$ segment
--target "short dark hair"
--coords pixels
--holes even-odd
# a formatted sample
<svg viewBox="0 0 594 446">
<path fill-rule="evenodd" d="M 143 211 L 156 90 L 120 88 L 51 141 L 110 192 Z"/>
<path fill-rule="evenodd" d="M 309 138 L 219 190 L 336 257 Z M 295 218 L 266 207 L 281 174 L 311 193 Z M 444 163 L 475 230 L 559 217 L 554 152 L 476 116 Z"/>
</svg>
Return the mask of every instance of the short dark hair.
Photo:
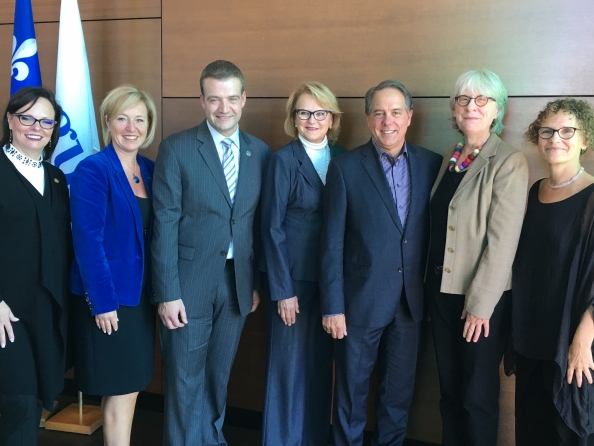
<svg viewBox="0 0 594 446">
<path fill-rule="evenodd" d="M 205 67 L 200 77 L 200 84 L 201 94 L 204 94 L 204 80 L 208 78 L 213 78 L 219 80 L 225 80 L 231 78 L 236 78 L 240 81 L 242 94 L 244 91 L 244 76 L 238 67 L 231 62 L 224 60 L 217 60 L 212 62 Z"/>
<path fill-rule="evenodd" d="M 367 92 L 365 96 L 365 113 L 368 117 L 371 113 L 372 101 L 375 93 L 378 91 L 390 88 L 398 90 L 404 95 L 405 101 L 405 105 L 408 112 L 412 111 L 413 107 L 412 96 L 403 84 L 396 80 L 391 79 L 380 82 L 377 86 L 370 88 Z"/>
<path fill-rule="evenodd" d="M 44 148 L 43 157 L 46 161 L 50 160 L 60 137 L 60 125 L 62 114 L 62 110 L 61 106 L 57 104 L 54 94 L 51 90 L 41 87 L 24 87 L 16 92 L 9 100 L 3 116 L 2 125 L 2 137 L 0 140 L 0 146 L 5 147 L 10 141 L 10 131 L 8 121 L 7 113 L 13 114 L 19 111 L 25 112 L 35 105 L 39 98 L 43 98 L 49 101 L 54 111 L 54 120 L 58 122 L 54 127 L 48 145 Z M 30 106 L 27 109 L 21 110 L 28 105 Z"/>
<path fill-rule="evenodd" d="M 594 149 L 594 112 L 588 102 L 584 100 L 580 100 L 572 98 L 562 98 L 547 103 L 544 109 L 539 113 L 537 117 L 529 126 L 524 135 L 526 139 L 534 144 L 538 144 L 538 131 L 541 126 L 543 121 L 547 118 L 558 113 L 562 112 L 574 117 L 578 126 L 583 133 L 585 141 L 589 149 Z"/>
</svg>

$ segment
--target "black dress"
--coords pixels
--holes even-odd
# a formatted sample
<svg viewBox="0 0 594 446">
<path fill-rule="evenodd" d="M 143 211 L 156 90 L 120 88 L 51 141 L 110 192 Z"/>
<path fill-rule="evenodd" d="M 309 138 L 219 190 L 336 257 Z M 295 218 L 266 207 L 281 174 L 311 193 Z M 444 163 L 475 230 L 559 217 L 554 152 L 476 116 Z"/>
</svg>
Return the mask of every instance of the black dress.
<svg viewBox="0 0 594 446">
<path fill-rule="evenodd" d="M 150 249 L 145 249 L 145 264 L 141 299 L 136 307 L 121 306 L 117 309 L 118 331 L 108 335 L 102 332 L 95 324 L 95 319 L 90 313 L 84 298 L 75 298 L 73 304 L 75 331 L 77 335 L 76 346 L 75 379 L 79 390 L 86 394 L 107 396 L 127 394 L 144 390 L 152 379 L 154 356 L 154 343 L 146 340 L 153 340 L 155 333 L 155 308 L 150 302 Z M 145 237 L 145 246 L 149 246 L 147 236 L 152 218 L 152 206 L 150 198 L 137 198 L 141 213 Z"/>
<path fill-rule="evenodd" d="M 580 438 L 563 421 L 553 401 L 555 376 L 558 376 L 558 368 L 555 362 L 566 303 L 567 293 L 571 280 L 573 259 L 580 242 L 584 213 L 589 199 L 594 193 L 594 184 L 564 200 L 552 203 L 541 203 L 538 197 L 540 181 L 533 185 L 529 194 L 527 210 L 513 267 L 512 331 L 513 345 L 516 352 L 516 445 L 594 445 L 594 437 Z M 568 362 L 565 354 L 564 363 Z"/>
<path fill-rule="evenodd" d="M 62 390 L 64 382 L 67 316 L 70 293 L 68 287 L 68 272 L 72 257 L 68 188 L 64 174 L 58 169 L 48 163 L 43 163 L 45 186 L 43 195 L 20 173 L 0 148 L 0 300 L 4 300 L 19 321 L 12 324 L 15 335 L 15 343 L 7 342 L 6 348 L 0 350 L 0 394 L 13 395 L 35 395 L 42 403 L 45 408 L 52 409 L 55 396 Z"/>
</svg>

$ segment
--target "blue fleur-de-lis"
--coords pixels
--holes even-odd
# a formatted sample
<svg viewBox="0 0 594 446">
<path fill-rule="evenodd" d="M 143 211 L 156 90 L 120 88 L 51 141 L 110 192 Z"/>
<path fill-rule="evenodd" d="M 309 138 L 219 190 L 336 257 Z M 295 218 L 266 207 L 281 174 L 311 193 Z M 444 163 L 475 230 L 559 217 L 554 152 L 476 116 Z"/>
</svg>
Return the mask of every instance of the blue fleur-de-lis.
<svg viewBox="0 0 594 446">
<path fill-rule="evenodd" d="M 12 69 L 13 77 L 18 81 L 23 81 L 29 74 L 29 66 L 24 62 L 19 60 L 31 57 L 37 54 L 37 50 L 36 39 L 32 38 L 26 40 L 17 48 L 17 41 L 16 36 L 13 36 L 12 61 Z"/>
</svg>

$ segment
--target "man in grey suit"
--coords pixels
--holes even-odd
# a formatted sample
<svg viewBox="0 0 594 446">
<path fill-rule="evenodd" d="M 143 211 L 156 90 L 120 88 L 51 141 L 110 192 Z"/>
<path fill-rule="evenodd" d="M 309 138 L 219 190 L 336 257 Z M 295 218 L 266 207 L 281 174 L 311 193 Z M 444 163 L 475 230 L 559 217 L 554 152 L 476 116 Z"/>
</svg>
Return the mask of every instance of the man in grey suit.
<svg viewBox="0 0 594 446">
<path fill-rule="evenodd" d="M 254 221 L 259 201 L 262 177 L 271 149 L 260 140 L 239 130 L 239 122 L 246 99 L 243 74 L 232 62 L 219 60 L 207 65 L 200 78 L 201 104 L 206 114 L 206 120 L 196 127 L 172 135 L 162 141 L 156 162 L 153 185 L 155 223 L 152 247 L 154 297 L 162 323 L 161 337 L 165 376 L 165 423 L 163 444 L 169 446 L 227 445 L 222 432 L 226 403 L 228 378 L 247 314 L 255 310 L 260 300 L 257 271 L 254 267 L 257 248 L 254 244 Z"/>
</svg>

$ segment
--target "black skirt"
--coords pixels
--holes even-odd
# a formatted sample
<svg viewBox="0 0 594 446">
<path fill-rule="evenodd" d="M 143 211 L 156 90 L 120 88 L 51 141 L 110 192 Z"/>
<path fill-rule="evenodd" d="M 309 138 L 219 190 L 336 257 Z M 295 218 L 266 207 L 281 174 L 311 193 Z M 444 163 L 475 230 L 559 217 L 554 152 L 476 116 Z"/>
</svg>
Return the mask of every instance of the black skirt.
<svg viewBox="0 0 594 446">
<path fill-rule="evenodd" d="M 80 296 L 74 296 L 72 314 L 74 318 L 75 354 L 75 379 L 78 389 L 86 394 L 107 396 L 127 394 L 144 390 L 152 380 L 154 358 L 155 308 L 149 301 L 148 293 L 144 292 L 138 305 L 134 307 L 120 306 L 117 311 L 118 323 L 118 331 L 108 335 L 98 328 L 84 298 Z"/>
</svg>

